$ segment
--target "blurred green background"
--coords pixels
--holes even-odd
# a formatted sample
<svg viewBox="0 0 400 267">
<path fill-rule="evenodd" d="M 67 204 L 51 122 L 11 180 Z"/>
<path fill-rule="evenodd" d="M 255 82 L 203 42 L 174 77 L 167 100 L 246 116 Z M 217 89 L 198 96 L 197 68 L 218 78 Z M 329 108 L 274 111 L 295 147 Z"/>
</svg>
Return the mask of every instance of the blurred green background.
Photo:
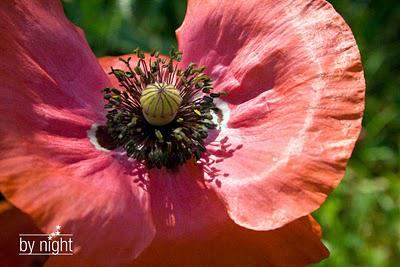
<svg viewBox="0 0 400 267">
<path fill-rule="evenodd" d="M 324 233 L 324 241 L 331 251 L 331 257 L 316 266 L 400 266 L 400 108 L 400 2 L 396 0 L 377 1 L 373 0 L 332 0 L 330 1 L 351 27 L 358 42 L 364 64 L 367 83 L 367 98 L 363 134 L 350 161 L 345 179 L 322 207 L 314 215 L 323 227 Z M 73 22 L 84 29 L 90 44 L 97 56 L 110 55 L 118 55 L 131 52 L 133 48 L 140 47 L 145 50 L 157 49 L 166 52 L 176 44 L 174 30 L 183 22 L 186 6 L 186 0 L 65 0 L 64 4 L 67 15 Z"/>
</svg>

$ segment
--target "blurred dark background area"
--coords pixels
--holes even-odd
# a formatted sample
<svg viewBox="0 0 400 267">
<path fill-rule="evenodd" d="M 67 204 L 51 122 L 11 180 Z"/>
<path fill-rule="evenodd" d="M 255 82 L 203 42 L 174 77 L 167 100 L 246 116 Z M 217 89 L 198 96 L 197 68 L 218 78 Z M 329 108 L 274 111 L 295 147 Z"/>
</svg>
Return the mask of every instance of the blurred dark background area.
<svg viewBox="0 0 400 267">
<path fill-rule="evenodd" d="M 183 20 L 186 9 L 186 0 L 74 0 L 65 0 L 63 1 L 66 14 L 73 22 L 84 29 L 89 43 L 97 56 L 112 56 L 130 53 L 134 48 L 139 47 L 143 50 L 148 51 L 156 49 L 165 53 L 169 51 L 172 46 L 177 47 L 177 45 L 174 32 L 180 25 Z"/>
<path fill-rule="evenodd" d="M 362 134 L 348 167 L 346 177 L 324 205 L 314 215 L 322 226 L 324 231 L 324 242 L 331 250 L 331 257 L 316 266 L 398 266 L 400 260 L 400 93 L 400 1 L 392 0 L 381 1 L 371 0 L 330 0 L 334 7 L 345 19 L 352 29 L 357 40 L 363 61 L 367 83 L 366 109 Z M 85 30 L 88 41 L 97 56 L 126 54 L 138 47 L 148 51 L 158 49 L 165 53 L 173 46 L 177 46 L 174 31 L 182 22 L 185 14 L 186 0 L 63 0 L 67 16 L 76 24 Z"/>
</svg>

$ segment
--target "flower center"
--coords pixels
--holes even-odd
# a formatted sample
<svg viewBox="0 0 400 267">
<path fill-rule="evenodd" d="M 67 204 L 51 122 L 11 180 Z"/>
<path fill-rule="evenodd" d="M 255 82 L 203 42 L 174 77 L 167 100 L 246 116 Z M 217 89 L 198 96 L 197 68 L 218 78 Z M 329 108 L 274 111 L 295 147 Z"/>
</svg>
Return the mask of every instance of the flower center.
<svg viewBox="0 0 400 267">
<path fill-rule="evenodd" d="M 167 85 L 169 84 L 155 82 L 155 83 L 148 86 L 142 91 L 140 101 L 144 117 L 151 124 L 157 126 L 162 126 L 167 124 L 171 122 L 175 117 L 182 101 L 179 91 L 172 85 Z"/>
<path fill-rule="evenodd" d="M 136 48 L 135 53 L 138 59 L 136 64 L 131 64 L 131 58 L 126 59 L 120 59 L 125 65 L 124 70 L 111 68 L 111 74 L 117 78 L 120 88 L 104 88 L 103 92 L 106 102 L 107 120 L 106 129 L 111 141 L 116 147 L 123 148 L 129 156 L 144 164 L 149 168 L 158 167 L 174 168 L 190 160 L 199 160 L 203 152 L 205 152 L 204 140 L 208 135 L 208 130 L 216 127 L 212 120 L 211 111 L 215 109 L 213 100 L 221 95 L 221 93 L 212 93 L 212 80 L 203 73 L 205 67 L 199 67 L 191 62 L 184 71 L 178 68 L 178 64 L 183 54 L 172 49 L 168 57 L 161 57 L 157 51 L 147 55 Z"/>
</svg>

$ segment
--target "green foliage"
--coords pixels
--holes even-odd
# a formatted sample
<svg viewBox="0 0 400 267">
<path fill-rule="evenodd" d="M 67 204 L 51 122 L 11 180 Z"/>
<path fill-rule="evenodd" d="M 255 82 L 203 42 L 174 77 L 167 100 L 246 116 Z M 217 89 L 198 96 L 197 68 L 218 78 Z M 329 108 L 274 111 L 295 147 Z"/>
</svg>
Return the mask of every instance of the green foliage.
<svg viewBox="0 0 400 267">
<path fill-rule="evenodd" d="M 331 0 L 331 2 L 352 28 L 361 51 L 367 83 L 367 98 L 363 134 L 350 161 L 346 177 L 324 205 L 314 215 L 324 228 L 324 240 L 331 252 L 331 257 L 316 266 L 396 266 L 400 261 L 400 120 L 399 112 L 400 108 L 400 2 L 396 0 L 375 1 L 371 0 Z M 156 49 L 166 53 L 172 46 L 176 46 L 174 31 L 184 19 L 186 0 L 65 0 L 64 4 L 67 15 L 71 20 L 85 30 L 89 43 L 98 56 L 111 55 L 118 55 L 131 52 L 134 47 L 140 47 L 148 51 Z"/>
<path fill-rule="evenodd" d="M 134 48 L 139 47 L 146 51 L 157 50 L 167 53 L 172 46 L 177 47 L 174 32 L 179 26 L 185 14 L 186 2 L 181 0 L 180 1 L 160 0 L 70 0 L 66 0 L 63 2 L 65 11 L 71 20 L 85 30 L 87 39 L 97 56 L 116 55 L 131 53 Z"/>
</svg>

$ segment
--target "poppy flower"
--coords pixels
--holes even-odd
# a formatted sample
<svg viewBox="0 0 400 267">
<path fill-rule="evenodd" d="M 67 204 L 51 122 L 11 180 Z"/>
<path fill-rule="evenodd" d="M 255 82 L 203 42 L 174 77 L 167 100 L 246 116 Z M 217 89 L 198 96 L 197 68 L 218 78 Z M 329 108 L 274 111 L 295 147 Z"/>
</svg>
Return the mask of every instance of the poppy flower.
<svg viewBox="0 0 400 267">
<path fill-rule="evenodd" d="M 365 86 L 358 48 L 350 29 L 329 3 L 322 0 L 302 0 L 284 1 L 250 0 L 243 1 L 189 0 L 185 20 L 177 32 L 179 50 L 183 52 L 178 68 L 185 71 L 192 62 L 207 68 L 193 74 L 202 77 L 193 80 L 203 82 L 190 85 L 190 90 L 201 89 L 207 94 L 207 85 L 212 85 L 217 109 L 206 105 L 196 90 L 190 98 L 176 97 L 177 104 L 168 109 L 173 122 L 147 119 L 135 113 L 148 129 L 159 129 L 154 124 L 178 123 L 182 102 L 190 109 L 190 100 L 194 107 L 182 123 L 192 122 L 204 129 L 203 111 L 208 114 L 214 109 L 215 129 L 211 127 L 201 139 L 175 132 L 176 144 L 187 137 L 195 147 L 181 146 L 183 153 L 194 152 L 188 161 L 182 160 L 180 150 L 174 150 L 177 164 L 164 156 L 139 153 L 149 145 L 157 147 L 159 143 L 120 143 L 114 151 L 108 145 L 119 140 L 103 141 L 99 125 L 110 125 L 124 89 L 120 80 L 133 75 L 125 62 L 130 61 L 133 66 L 150 55 L 138 52 L 134 55 L 96 59 L 86 42 L 83 32 L 64 16 L 61 4 L 57 1 L 10 0 L 0 2 L 0 75 L 1 79 L 0 118 L 0 190 L 8 201 L 30 216 L 43 233 L 50 233 L 57 224 L 74 236 L 74 256 L 50 256 L 46 263 L 50 266 L 169 266 L 304 266 L 327 257 L 328 252 L 321 242 L 321 229 L 309 214 L 318 208 L 343 177 L 346 165 L 360 131 L 363 111 Z M 160 94 L 159 100 L 169 104 L 183 77 L 172 71 L 161 77 L 158 85 L 139 81 L 138 85 L 127 86 L 138 97 L 141 90 Z M 165 116 L 165 110 L 136 97 L 135 107 L 150 105 L 148 116 Z M 164 133 L 153 132 L 160 144 L 166 145 Z M 111 110 L 105 111 L 103 96 L 111 100 Z M 181 56 L 175 53 L 172 57 L 174 65 Z M 196 149 L 202 153 L 195 164 L 192 159 L 197 157 Z"/>
</svg>

